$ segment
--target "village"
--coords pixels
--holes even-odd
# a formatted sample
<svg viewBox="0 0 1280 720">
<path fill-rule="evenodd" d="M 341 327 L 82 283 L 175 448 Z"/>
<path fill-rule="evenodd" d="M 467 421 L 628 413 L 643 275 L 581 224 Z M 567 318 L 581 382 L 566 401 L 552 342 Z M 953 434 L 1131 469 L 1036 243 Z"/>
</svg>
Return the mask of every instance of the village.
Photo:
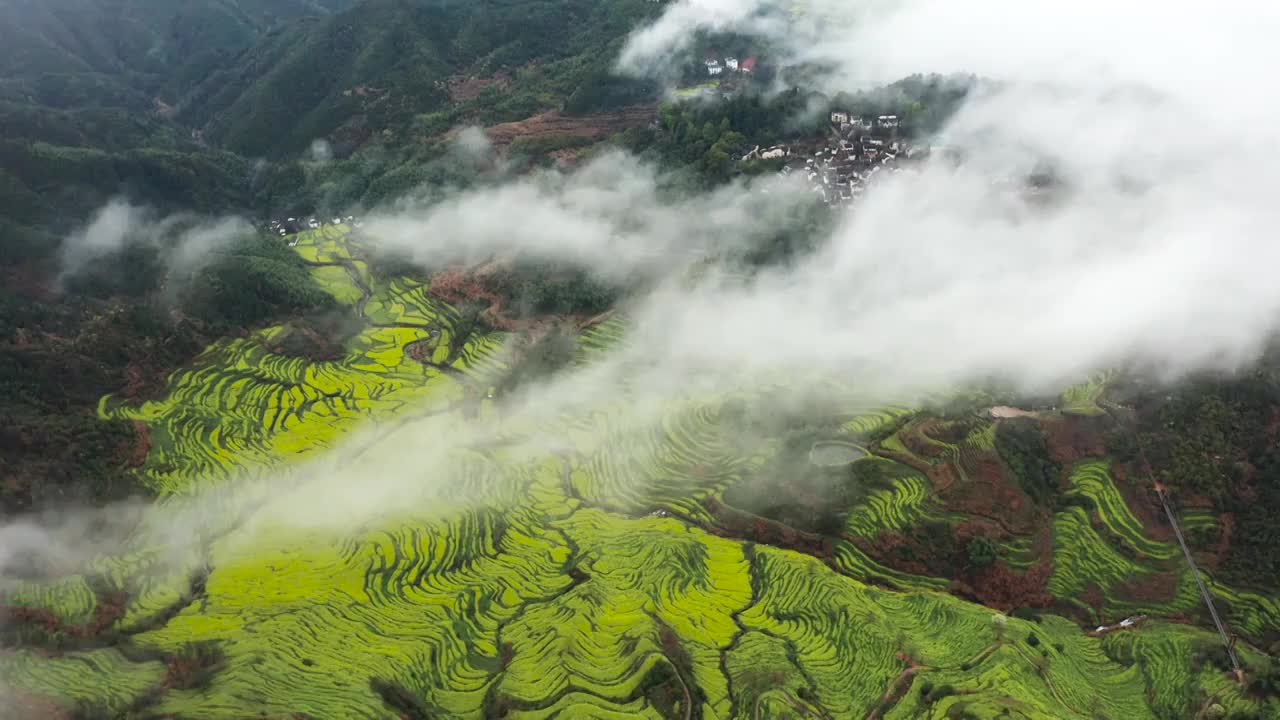
<svg viewBox="0 0 1280 720">
<path fill-rule="evenodd" d="M 745 75 L 749 75 L 754 72 L 757 61 L 755 57 L 749 57 L 742 60 L 732 56 L 721 58 L 711 54 L 704 61 L 708 76 L 719 77 L 726 73 L 737 73 Z"/>
<path fill-rule="evenodd" d="M 920 148 L 900 137 L 901 119 L 896 115 L 884 115 L 873 117 L 856 116 L 844 111 L 833 111 L 830 115 L 830 138 L 820 142 L 801 142 L 764 148 L 756 147 L 740 158 L 742 162 L 761 160 L 785 160 L 777 175 L 784 177 L 803 175 L 811 190 L 821 196 L 822 202 L 829 205 L 846 205 L 858 200 L 872 181 L 889 174 L 901 172 L 906 160 L 917 160 L 927 153 L 927 148 Z"/>
<path fill-rule="evenodd" d="M 328 220 L 322 218 L 310 217 L 306 218 L 290 217 L 283 219 L 273 219 L 266 225 L 264 229 L 281 237 L 295 234 L 309 230 L 313 230 L 327 225 L 336 226 L 344 224 L 359 228 L 363 226 L 363 222 L 352 215 L 347 215 L 346 217 L 336 216 Z"/>
</svg>

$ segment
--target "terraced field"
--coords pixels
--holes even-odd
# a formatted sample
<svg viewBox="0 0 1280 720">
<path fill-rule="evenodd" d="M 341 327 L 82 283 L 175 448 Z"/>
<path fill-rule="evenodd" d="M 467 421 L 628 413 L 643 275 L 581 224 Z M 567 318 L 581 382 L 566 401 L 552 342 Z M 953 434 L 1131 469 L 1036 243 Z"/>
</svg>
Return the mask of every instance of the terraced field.
<svg viewBox="0 0 1280 720">
<path fill-rule="evenodd" d="M 274 351 L 285 326 L 218 343 L 171 377 L 165 397 L 136 407 L 104 397 L 102 415 L 144 422 L 153 442 L 143 474 L 160 497 L 122 551 L 98 557 L 84 573 L 55 584 L 18 588 L 7 603 L 53 611 L 63 629 L 32 629 L 31 648 L 0 654 L 0 679 L 23 692 L 106 717 L 251 718 L 775 718 L 1184 718 L 1198 712 L 1197 698 L 1211 697 L 1230 710 L 1259 707 L 1223 674 L 1192 662 L 1193 651 L 1215 637 L 1191 625 L 1151 620 L 1138 631 L 1091 638 L 1073 621 L 1047 614 L 1039 623 L 1008 617 L 948 594 L 948 580 L 904 572 L 873 561 L 854 541 L 955 519 L 938 503 L 932 477 L 883 456 L 859 459 L 853 466 L 882 463 L 881 484 L 858 494 L 835 539 L 795 531 L 726 506 L 725 491 L 763 469 L 782 444 L 774 438 L 747 437 L 727 421 L 732 403 L 765 391 L 751 386 L 734 397 L 679 396 L 638 407 L 624 385 L 608 396 L 565 405 L 551 392 L 530 410 L 489 396 L 520 359 L 513 336 L 479 329 L 414 280 L 376 280 L 341 228 L 298 236 L 296 248 L 334 297 L 357 308 L 366 323 L 335 360 L 308 360 Z M 1104 462 L 1076 467 L 1072 489 L 1097 509 L 1072 506 L 1055 516 L 1053 594 L 1068 599 L 1092 582 L 1110 590 L 1130 578 L 1177 566 L 1168 543 L 1150 538 L 1111 482 Z M 581 330 L 573 363 L 583 373 L 627 344 L 626 320 L 618 316 Z M 846 387 L 849 411 L 835 425 L 852 441 L 914 415 L 905 407 L 868 408 Z M 1216 586 L 1247 633 L 1275 628 L 1280 614 L 1274 601 Z M 976 468 L 995 442 L 988 424 L 955 442 L 935 441 L 940 461 Z M 218 649 L 203 681 L 190 681 L 183 665 L 197 647 Z M 1179 587 L 1176 599 L 1145 610 L 1190 609 L 1196 598 Z M 106 617 L 98 633 L 72 633 L 65 626 Z M 739 537 L 738 526 L 752 526 L 777 543 Z M 891 434 L 882 452 L 914 455 Z M 1008 554 L 1031 554 L 1029 542 L 1013 539 Z M 108 612 L 113 593 L 125 593 L 119 612 Z"/>
</svg>

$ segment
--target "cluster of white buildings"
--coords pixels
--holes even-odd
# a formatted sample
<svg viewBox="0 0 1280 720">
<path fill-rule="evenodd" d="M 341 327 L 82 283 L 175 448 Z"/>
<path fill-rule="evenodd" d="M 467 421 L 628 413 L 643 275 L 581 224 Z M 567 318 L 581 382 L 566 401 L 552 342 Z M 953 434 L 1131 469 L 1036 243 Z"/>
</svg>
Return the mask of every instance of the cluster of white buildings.
<svg viewBox="0 0 1280 720">
<path fill-rule="evenodd" d="M 899 125 L 896 115 L 873 118 L 851 117 L 848 113 L 832 112 L 833 138 L 822 145 L 802 150 L 797 147 L 777 146 L 763 150 L 758 147 L 742 157 L 743 161 L 785 158 L 785 163 L 778 173 L 784 177 L 799 176 L 804 178 L 813 192 L 819 195 L 824 203 L 834 205 L 851 203 L 860 198 L 872 181 L 902 171 L 903 161 L 919 156 L 921 150 L 896 136 Z"/>
<path fill-rule="evenodd" d="M 708 75 L 714 77 L 719 76 L 726 72 L 733 73 L 749 74 L 754 71 L 756 64 L 756 58 L 750 57 L 740 61 L 737 57 L 727 56 L 723 58 L 717 57 L 708 57 L 704 62 Z"/>
<path fill-rule="evenodd" d="M 901 119 L 896 115 L 882 115 L 873 117 L 857 116 L 845 111 L 832 111 L 830 117 L 831 124 L 838 129 L 841 134 L 864 132 L 869 132 L 874 130 L 895 132 L 901 125 Z"/>
<path fill-rule="evenodd" d="M 317 229 L 326 225 L 350 225 L 354 227 L 362 227 L 364 223 L 351 214 L 345 217 L 337 216 L 330 219 L 311 217 L 307 218 L 291 217 L 271 220 L 266 229 L 270 232 L 277 234 L 282 237 L 304 231 Z"/>
</svg>

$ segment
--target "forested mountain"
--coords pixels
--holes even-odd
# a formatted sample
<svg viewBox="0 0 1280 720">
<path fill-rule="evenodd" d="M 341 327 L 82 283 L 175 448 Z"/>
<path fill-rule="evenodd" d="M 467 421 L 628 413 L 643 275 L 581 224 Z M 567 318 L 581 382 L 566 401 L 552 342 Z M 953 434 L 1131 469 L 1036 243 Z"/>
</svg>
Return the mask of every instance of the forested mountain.
<svg viewBox="0 0 1280 720">
<path fill-rule="evenodd" d="M 628 35 L 675 4 L 664 0 L 0 0 L 0 718 L 773 718 L 1280 718 L 1280 341 L 1247 372 L 1201 371 L 1168 383 L 1099 350 L 1162 299 L 1144 273 L 1046 272 L 1035 243 L 1066 236 L 1072 201 L 1091 220 L 1131 201 L 1078 202 L 1016 163 L 979 172 L 935 137 L 1001 80 L 922 73 L 846 95 L 812 61 L 793 68 L 781 39 L 701 29 L 670 50 L 669 88 L 613 72 Z M 1099 291 L 1078 317 L 1006 276 Z M 803 29 L 822 8 L 788 1 L 749 21 Z M 1054 333 L 1072 321 L 1098 336 Z M 1176 332 L 1177 347 L 1215 340 Z M 1017 302 L 1046 312 L 1000 315 Z M 1054 365 L 1043 348 L 1080 359 Z"/>
<path fill-rule="evenodd" d="M 185 99 L 178 119 L 192 126 L 205 128 L 207 139 L 252 156 L 284 156 L 305 149 L 313 139 L 330 137 L 348 151 L 382 130 L 403 131 L 417 120 L 444 130 L 439 118 L 421 118 L 425 113 L 452 111 L 450 101 L 472 102 L 489 121 L 515 120 L 562 104 L 571 94 L 609 68 L 626 32 L 653 10 L 645 0 L 505 0 L 485 3 L 409 0 L 370 0 L 322 20 L 300 23 L 267 38 L 240 57 L 234 65 L 212 75 Z M 489 78 L 496 80 L 480 98 L 451 87 L 450 79 Z"/>
<path fill-rule="evenodd" d="M 480 3 L 425 0 L 0 0 L 0 177 L 0 398 L 1 476 L 20 478 L 0 498 L 9 509 L 39 506 L 54 499 L 101 497 L 101 488 L 127 494 L 116 455 L 131 442 L 129 428 L 95 418 L 97 392 L 127 383 L 144 389 L 218 335 L 325 309 L 326 302 L 291 251 L 275 258 L 271 247 L 224 252 L 195 278 L 181 297 L 164 296 L 163 247 L 138 246 L 104 259 L 58 292 L 61 242 L 110 200 L 120 197 L 157 211 L 244 215 L 312 212 L 386 200 L 442 172 L 453 183 L 464 176 L 434 160 L 445 143 L 431 140 L 455 125 L 522 119 L 539 112 L 567 107 L 583 112 L 654 97 L 653 87 L 613 78 L 608 71 L 626 33 L 656 8 L 644 0 L 527 0 Z M 329 163 L 308 162 L 304 151 L 317 139 L 331 142 L 339 158 Z M 72 452 L 51 452 L 60 443 Z"/>
<path fill-rule="evenodd" d="M 13 39 L 0 47 L 0 230 L 9 263 L 35 257 L 107 199 L 120 193 L 157 208 L 258 213 L 312 206 L 320 193 L 334 206 L 386 199 L 386 192 L 419 182 L 431 139 L 460 124 L 518 120 L 546 110 L 591 111 L 655 98 L 653 86 L 611 76 L 610 68 L 626 32 L 657 10 L 647 0 L 527 0 L 475 3 L 446 0 L 200 0 L 178 3 L 156 0 L 2 0 L 0 36 Z M 328 141 L 342 160 L 362 150 L 374 151 L 319 178 L 306 178 L 294 162 L 316 140 Z M 402 167 L 399 180 L 367 197 L 378 177 Z"/>
<path fill-rule="evenodd" d="M 140 100 L 136 94 L 157 95 L 172 103 L 192 84 L 258 41 L 266 33 L 299 18 L 325 15 L 351 4 L 352 0 L 201 0 L 197 2 L 173 2 L 169 0 L 5 0 L 0 3 L 0 35 L 6 38 L 6 48 L 0 52 L 0 77 L 4 77 L 9 93 L 30 91 L 38 101 L 60 107 L 120 99 Z M 102 96 L 102 90 L 122 92 L 120 97 Z M 81 94 L 84 89 L 93 91 L 89 97 Z"/>
</svg>

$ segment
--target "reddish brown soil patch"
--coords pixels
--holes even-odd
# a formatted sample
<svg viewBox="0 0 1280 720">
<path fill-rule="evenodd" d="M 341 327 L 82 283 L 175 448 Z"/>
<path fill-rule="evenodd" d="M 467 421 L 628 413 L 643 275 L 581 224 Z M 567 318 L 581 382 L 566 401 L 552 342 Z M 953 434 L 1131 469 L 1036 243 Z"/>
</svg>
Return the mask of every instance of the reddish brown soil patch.
<svg viewBox="0 0 1280 720">
<path fill-rule="evenodd" d="M 486 77 L 455 75 L 448 78 L 446 82 L 451 101 L 455 103 L 467 102 L 478 98 L 486 89 L 493 88 L 500 90 L 507 90 L 511 85 L 511 78 L 504 72 L 499 72 L 491 76 Z"/>
<path fill-rule="evenodd" d="M 1105 597 L 1099 587 L 1096 583 L 1090 583 L 1084 589 L 1081 595 L 1080 600 L 1093 609 L 1100 616 L 1106 603 Z"/>
<path fill-rule="evenodd" d="M 709 497 L 704 504 L 716 523 L 708 531 L 719 536 L 736 538 L 796 551 L 824 559 L 830 558 L 834 549 L 830 539 L 816 534 L 799 531 L 787 525 L 738 510 Z"/>
<path fill-rule="evenodd" d="M 125 384 L 119 393 L 123 397 L 135 398 L 147 384 L 146 371 L 138 362 L 132 362 L 124 369 L 124 376 Z"/>
<path fill-rule="evenodd" d="M 0 606 L 0 625 L 11 623 L 38 626 L 50 634 L 63 634 L 78 638 L 91 638 L 96 636 L 124 615 L 128 597 L 126 593 L 119 591 L 99 593 L 97 605 L 92 617 L 85 624 L 70 624 L 65 622 L 55 613 L 47 609 L 22 606 Z"/>
<path fill-rule="evenodd" d="M 1142 524 L 1144 534 L 1153 539 L 1166 542 L 1174 542 L 1174 537 L 1171 527 L 1166 522 L 1157 497 L 1152 488 L 1130 479 L 1126 470 L 1119 466 L 1114 466 L 1112 472 L 1113 480 L 1122 498 L 1131 511 Z"/>
<path fill-rule="evenodd" d="M 408 344 L 405 348 L 405 352 L 411 359 L 422 364 L 427 364 L 431 359 L 433 346 L 430 339 L 424 339 Z"/>
<path fill-rule="evenodd" d="M 1171 572 L 1163 572 L 1145 576 L 1126 579 L 1112 587 L 1113 592 L 1117 598 L 1122 599 L 1155 604 L 1167 603 L 1175 597 L 1178 584 L 1178 575 Z"/>
<path fill-rule="evenodd" d="M 969 595 L 988 607 L 1003 611 L 1011 610 L 1018 607 L 1039 608 L 1049 607 L 1053 600 L 1046 587 L 1052 568 L 1047 564 L 1037 564 L 1022 572 L 1014 570 L 1001 561 L 988 568 L 971 573 L 967 583 L 953 583 L 953 588 L 958 594 Z"/>
<path fill-rule="evenodd" d="M 875 720 L 881 717 L 896 705 L 907 693 L 911 688 L 919 666 L 911 665 L 906 668 L 891 683 L 889 687 L 867 716 L 868 720 Z"/>
<path fill-rule="evenodd" d="M 935 571 L 920 558 L 931 558 L 937 555 L 936 549 L 927 548 L 913 539 L 892 531 L 881 530 L 873 541 L 860 537 L 850 538 L 851 542 L 861 551 L 882 565 L 904 572 L 919 575 L 934 575 Z M 949 559 L 942 560 L 949 563 Z"/>
<path fill-rule="evenodd" d="M 304 324 L 294 323 L 289 326 L 288 330 L 266 347 L 272 353 L 304 358 L 318 362 L 330 362 L 342 359 L 345 355 L 345 351 L 340 342 L 334 342 L 333 338 L 341 336 L 335 330 L 327 336 Z"/>
<path fill-rule="evenodd" d="M 126 467 L 142 467 L 152 446 L 151 438 L 148 426 L 140 420 L 132 420 L 131 424 L 137 436 L 136 441 L 129 446 L 126 456 Z"/>
<path fill-rule="evenodd" d="M 989 409 L 988 412 L 993 418 L 1002 419 L 1006 418 L 1029 417 L 1034 418 L 1039 416 L 1039 412 L 1024 410 L 1019 408 L 1008 406 L 996 406 Z"/>
<path fill-rule="evenodd" d="M 1033 503 L 1009 477 L 1002 462 L 992 454 L 983 453 L 977 461 L 967 483 L 945 488 L 937 488 L 938 498 L 948 510 L 956 511 L 988 520 L 1000 526 L 1006 533 L 1018 535 L 1034 533 L 1040 518 Z"/>
<path fill-rule="evenodd" d="M 580 158 L 586 153 L 586 149 L 582 148 L 566 148 L 557 150 L 548 154 L 551 159 L 555 161 L 557 167 L 564 168 L 568 168 L 576 165 Z"/>
<path fill-rule="evenodd" d="M 1041 427 L 1046 436 L 1046 440 L 1051 457 L 1057 462 L 1068 464 L 1084 457 L 1101 457 L 1107 454 L 1106 440 L 1099 420 L 1095 418 L 1069 417 L 1048 417 L 1041 421 Z"/>
<path fill-rule="evenodd" d="M 940 494 L 949 491 L 960 482 L 960 476 L 955 467 L 948 463 L 942 463 L 937 465 L 925 466 L 924 473 L 930 482 L 935 492 Z"/>
<path fill-rule="evenodd" d="M 1053 547 L 1053 536 L 1052 525 L 1046 522 L 1039 525 L 1032 536 L 1032 543 L 1030 551 L 1032 556 L 1046 561 L 1051 559 Z"/>
<path fill-rule="evenodd" d="M 952 422 L 931 419 L 921 423 L 919 429 L 920 433 L 930 438 L 952 445 L 959 445 L 974 428 L 971 422 Z"/>
<path fill-rule="evenodd" d="M 937 421 L 931 418 L 926 418 L 918 422 L 909 424 L 899 433 L 899 437 L 905 447 L 914 454 L 926 459 L 937 460 L 941 458 L 942 448 L 930 440 L 931 431 L 942 432 L 937 427 Z"/>
<path fill-rule="evenodd" d="M 482 320 L 493 327 L 506 330 L 515 330 L 515 320 L 504 312 L 504 299 L 496 290 L 502 283 L 503 268 L 494 262 L 478 268 L 455 266 L 433 274 L 429 277 L 428 294 L 457 306 L 480 304 L 486 306 L 480 315 Z"/>
<path fill-rule="evenodd" d="M 1209 563 L 1210 569 L 1216 569 L 1227 556 L 1231 548 L 1231 541 L 1234 533 L 1235 517 L 1234 513 L 1222 513 L 1217 517 L 1217 521 L 1219 530 L 1217 542 L 1210 549 L 1212 557 Z"/>
<path fill-rule="evenodd" d="M 603 140 L 614 134 L 630 128 L 645 126 L 656 117 L 656 106 L 647 104 L 627 107 L 614 111 L 581 116 L 564 115 L 559 110 L 552 110 L 518 121 L 491 126 L 485 131 L 494 146 L 501 149 L 507 147 L 517 138 L 539 139 L 555 136 L 571 136 L 596 141 Z"/>
</svg>

